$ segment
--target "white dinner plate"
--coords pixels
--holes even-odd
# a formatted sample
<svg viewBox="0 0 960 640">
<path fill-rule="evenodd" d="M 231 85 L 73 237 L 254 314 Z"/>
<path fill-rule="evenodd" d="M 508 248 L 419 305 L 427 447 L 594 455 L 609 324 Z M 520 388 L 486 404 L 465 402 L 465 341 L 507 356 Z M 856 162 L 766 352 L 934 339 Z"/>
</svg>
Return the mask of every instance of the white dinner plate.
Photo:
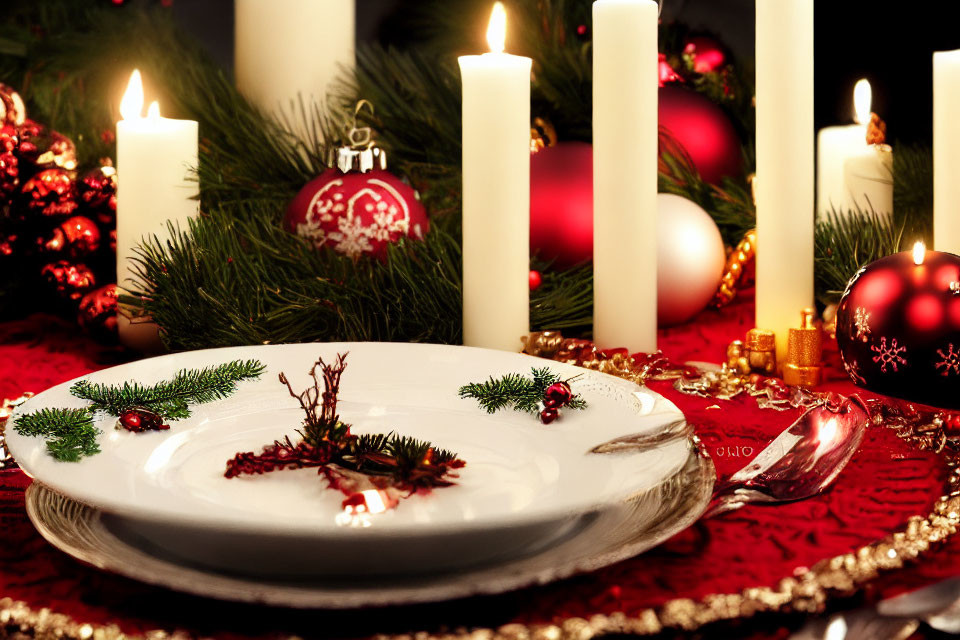
<svg viewBox="0 0 960 640">
<path fill-rule="evenodd" d="M 619 504 L 675 475 L 689 459 L 689 444 L 685 438 L 666 439 L 646 449 L 611 455 L 590 454 L 592 447 L 623 436 L 659 433 L 684 419 L 675 405 L 649 390 L 610 376 L 519 354 L 452 346 L 384 343 L 320 343 L 227 348 L 168 355 L 126 364 L 86 376 L 92 382 L 149 384 L 172 376 L 180 369 L 215 365 L 236 359 L 259 359 L 268 368 L 260 380 L 243 382 L 232 398 L 193 407 L 192 417 L 171 423 L 170 431 L 136 434 L 114 428 L 115 417 L 99 418 L 101 453 L 72 464 L 51 459 L 41 438 L 20 436 L 16 431 L 17 416 L 46 407 L 81 407 L 86 403 L 69 395 L 69 382 L 35 396 L 16 411 L 6 432 L 9 448 L 25 472 L 65 496 L 124 518 L 129 530 L 180 555 L 210 566 L 255 573 L 287 574 L 389 573 L 446 569 L 499 560 L 539 542 L 563 538 L 580 516 Z M 286 435 L 295 440 L 304 414 L 276 376 L 284 371 L 297 391 L 309 385 L 308 369 L 320 355 L 329 362 L 340 352 L 350 352 L 341 383 L 339 414 L 358 434 L 391 431 L 425 440 L 458 453 L 466 463 L 454 486 L 403 499 L 397 508 L 360 520 L 343 517 L 342 494 L 329 489 L 316 470 L 278 471 L 267 475 L 225 479 L 225 462 L 240 451 L 255 451 Z M 461 385 L 509 373 L 526 373 L 544 365 L 566 378 L 582 375 L 570 384 L 590 403 L 585 411 L 565 411 L 562 419 L 548 426 L 527 414 L 505 411 L 490 415 L 457 394 Z M 370 552 L 387 544 L 391 551 L 373 558 Z"/>
</svg>

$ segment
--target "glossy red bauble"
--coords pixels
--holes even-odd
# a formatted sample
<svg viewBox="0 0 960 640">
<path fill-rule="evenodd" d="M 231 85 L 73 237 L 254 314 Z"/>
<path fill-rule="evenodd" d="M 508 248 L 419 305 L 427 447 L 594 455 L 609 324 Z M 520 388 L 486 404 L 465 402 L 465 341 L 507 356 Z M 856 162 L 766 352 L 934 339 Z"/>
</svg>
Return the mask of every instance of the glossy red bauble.
<svg viewBox="0 0 960 640">
<path fill-rule="evenodd" d="M 72 173 L 63 169 L 55 168 L 41 171 L 33 176 L 23 184 L 21 189 L 23 209 L 21 217 L 29 217 L 25 212 L 46 216 L 72 215 L 78 207 L 75 179 Z"/>
<path fill-rule="evenodd" d="M 96 251 L 100 245 L 100 231 L 96 223 L 84 216 L 73 216 L 52 231 L 52 235 L 42 244 L 45 250 L 53 252 L 65 252 L 72 258 L 84 257 Z"/>
<path fill-rule="evenodd" d="M 593 202 L 592 145 L 581 142 L 566 142 L 542 149 L 531 157 L 530 210 L 530 252 L 546 260 L 554 260 L 554 267 L 563 268 L 592 259 L 593 241 Z"/>
<path fill-rule="evenodd" d="M 284 225 L 288 230 L 307 239 L 318 249 L 327 247 L 354 258 L 364 255 L 385 258 L 388 245 L 406 237 L 421 240 L 429 230 L 429 223 L 425 209 L 417 198 L 414 190 L 394 175 L 384 170 L 344 173 L 337 169 L 329 169 L 303 187 L 287 208 Z"/>
<path fill-rule="evenodd" d="M 726 64 L 727 58 L 724 47 L 714 38 L 707 36 L 693 36 L 687 39 L 682 53 L 691 60 L 694 72 L 703 74 L 718 71 Z"/>
<path fill-rule="evenodd" d="M 116 334 L 117 328 L 117 320 L 118 292 L 115 284 L 109 284 L 85 294 L 80 301 L 78 309 L 78 323 L 87 330 L 97 334 L 106 335 Z"/>
<path fill-rule="evenodd" d="M 661 128 L 666 130 L 671 138 L 682 147 L 703 179 L 711 184 L 719 184 L 724 176 L 736 177 L 742 173 L 743 167 L 741 141 L 733 124 L 722 108 L 706 97 L 692 90 L 673 85 L 659 88 L 659 123 Z"/>
<path fill-rule="evenodd" d="M 43 266 L 40 274 L 62 299 L 75 302 L 80 300 L 86 293 L 96 285 L 96 279 L 94 273 L 84 264 L 75 264 L 62 260 Z"/>
<path fill-rule="evenodd" d="M 960 256 L 927 250 L 922 264 L 916 265 L 911 252 L 903 252 L 883 258 L 867 266 L 852 279 L 838 307 L 837 316 L 837 340 L 846 370 L 853 382 L 872 391 L 941 407 L 960 408 L 960 290 Z"/>
</svg>

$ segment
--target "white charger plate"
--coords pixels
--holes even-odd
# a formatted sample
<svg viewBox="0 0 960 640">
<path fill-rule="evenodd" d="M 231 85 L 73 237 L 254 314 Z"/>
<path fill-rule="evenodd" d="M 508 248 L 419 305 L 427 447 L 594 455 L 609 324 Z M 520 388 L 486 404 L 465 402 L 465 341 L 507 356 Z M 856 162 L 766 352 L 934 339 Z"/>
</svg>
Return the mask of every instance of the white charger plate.
<svg viewBox="0 0 960 640">
<path fill-rule="evenodd" d="M 663 397 L 637 385 L 606 375 L 519 354 L 453 346 L 381 343 L 319 343 L 228 348 L 169 355 L 130 363 L 85 376 L 93 382 L 120 383 L 128 380 L 148 384 L 171 377 L 180 369 L 216 365 L 234 359 L 258 359 L 268 367 L 260 380 L 242 383 L 233 398 L 194 407 L 190 419 L 174 422 L 170 431 L 136 434 L 114 429 L 114 417 L 99 419 L 101 453 L 77 463 L 61 463 L 48 456 L 42 439 L 19 436 L 14 428 L 19 415 L 47 407 L 80 407 L 86 403 L 69 395 L 69 382 L 37 395 L 18 409 L 6 431 L 9 448 L 23 469 L 45 485 L 70 498 L 124 518 L 130 531 L 179 555 L 208 566 L 249 573 L 279 575 L 361 573 L 390 574 L 449 569 L 510 558 L 537 542 L 563 536 L 579 516 L 617 505 L 674 477 L 690 457 L 686 438 L 667 439 L 644 450 L 612 456 L 588 453 L 593 447 L 616 438 L 636 434 L 654 435 L 683 420 L 682 413 Z M 339 414 L 358 433 L 396 431 L 456 452 L 467 462 L 455 486 L 402 500 L 398 508 L 366 518 L 361 524 L 342 517 L 342 494 L 328 489 L 315 470 L 284 471 L 227 480 L 223 475 L 226 461 L 239 451 L 255 451 L 283 436 L 294 438 L 304 415 L 276 376 L 283 370 L 297 391 L 309 384 L 308 371 L 319 355 L 329 362 L 340 352 L 350 352 L 341 384 Z M 508 373 L 529 373 L 532 366 L 546 366 L 566 378 L 581 375 L 571 386 L 590 403 L 585 411 L 566 411 L 561 420 L 547 427 L 529 415 L 509 411 L 490 415 L 457 395 L 460 385 Z M 371 556 L 370 551 L 389 543 L 390 553 Z"/>
</svg>

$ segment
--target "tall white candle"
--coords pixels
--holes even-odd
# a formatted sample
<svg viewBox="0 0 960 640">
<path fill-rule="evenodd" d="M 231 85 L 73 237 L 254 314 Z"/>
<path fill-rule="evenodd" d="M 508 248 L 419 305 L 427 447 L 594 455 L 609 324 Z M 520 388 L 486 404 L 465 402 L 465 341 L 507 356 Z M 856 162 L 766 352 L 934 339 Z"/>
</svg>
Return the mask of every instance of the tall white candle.
<svg viewBox="0 0 960 640">
<path fill-rule="evenodd" d="M 463 89 L 462 171 L 463 175 L 463 337 L 465 345 L 515 351 L 521 348 L 521 337 L 529 332 L 529 199 L 530 165 L 530 86 L 531 58 L 503 54 L 507 16 L 499 1 L 494 7 L 488 32 L 489 54 L 459 57 Z"/>
<path fill-rule="evenodd" d="M 869 82 L 862 78 L 856 85 L 854 91 L 855 116 L 856 124 L 823 128 L 818 135 L 817 166 L 817 212 L 821 217 L 834 211 L 842 217 L 853 211 L 874 212 L 889 219 L 893 210 L 893 197 L 892 150 L 889 145 L 869 145 L 866 140 L 871 111 L 872 92 Z"/>
<path fill-rule="evenodd" d="M 778 363 L 786 357 L 788 329 L 795 325 L 799 311 L 812 305 L 814 296 L 813 262 L 814 258 L 814 83 L 813 64 L 814 46 L 814 0 L 756 0 L 756 146 L 757 166 L 756 179 L 757 217 L 756 326 L 776 332 Z"/>
<path fill-rule="evenodd" d="M 657 254 L 658 66 L 658 4 L 653 0 L 597 0 L 593 6 L 594 275 L 594 340 L 600 348 L 625 347 L 633 351 L 654 352 L 657 347 Z"/>
<path fill-rule="evenodd" d="M 235 75 L 238 89 L 264 111 L 291 117 L 294 130 L 304 136 L 308 135 L 299 113 L 299 96 L 309 110 L 313 102 L 323 102 L 331 82 L 344 72 L 353 69 L 355 44 L 355 0 L 235 0 Z"/>
<path fill-rule="evenodd" d="M 139 244 L 149 241 L 154 235 L 162 241 L 168 238 L 167 221 L 171 221 L 186 231 L 187 220 L 198 212 L 198 183 L 191 173 L 198 163 L 198 122 L 162 118 L 156 101 L 151 104 L 146 118 L 142 117 L 144 95 L 139 71 L 134 71 L 120 107 L 122 118 L 117 124 L 117 282 L 119 287 L 129 289 L 137 268 L 134 250 Z M 131 322 L 122 313 L 118 318 L 120 340 L 129 346 L 146 350 L 156 347 L 156 325 L 146 322 Z"/>
<path fill-rule="evenodd" d="M 960 50 L 946 52 L 936 52 L 933 57 L 934 75 L 934 110 L 933 117 L 934 139 L 933 145 L 934 163 L 934 248 L 938 251 L 960 254 L 960 166 L 960 78 Z"/>
</svg>

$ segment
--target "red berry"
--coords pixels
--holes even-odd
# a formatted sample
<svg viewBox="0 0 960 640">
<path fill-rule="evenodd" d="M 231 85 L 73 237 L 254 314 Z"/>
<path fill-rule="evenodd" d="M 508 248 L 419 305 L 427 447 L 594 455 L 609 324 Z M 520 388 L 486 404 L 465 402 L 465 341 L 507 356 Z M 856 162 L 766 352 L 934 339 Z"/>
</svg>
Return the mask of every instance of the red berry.
<svg viewBox="0 0 960 640">
<path fill-rule="evenodd" d="M 545 397 L 542 403 L 544 409 L 555 409 L 559 407 L 559 403 L 554 399 L 549 397 Z"/>
<path fill-rule="evenodd" d="M 540 419 L 543 424 L 549 424 L 553 422 L 559 418 L 560 414 L 558 409 L 554 408 L 547 408 L 540 412 Z"/>
<path fill-rule="evenodd" d="M 561 381 L 553 384 L 546 389 L 545 394 L 545 398 L 553 401 L 558 405 L 562 406 L 570 402 L 573 397 L 573 394 L 570 386 L 567 382 Z"/>
<path fill-rule="evenodd" d="M 541 273 L 535 270 L 530 270 L 529 275 L 529 290 L 534 291 L 540 287 L 542 283 L 542 278 Z"/>
</svg>

